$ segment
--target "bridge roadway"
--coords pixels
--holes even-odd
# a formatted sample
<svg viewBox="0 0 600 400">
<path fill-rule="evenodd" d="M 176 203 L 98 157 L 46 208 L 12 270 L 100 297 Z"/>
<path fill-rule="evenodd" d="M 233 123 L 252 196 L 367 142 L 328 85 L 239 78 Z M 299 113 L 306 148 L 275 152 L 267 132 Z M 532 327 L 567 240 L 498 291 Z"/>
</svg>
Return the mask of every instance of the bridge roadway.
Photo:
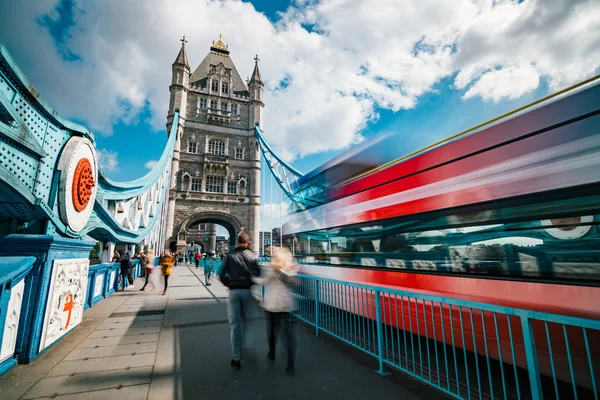
<svg viewBox="0 0 600 400">
<path fill-rule="evenodd" d="M 231 354 L 226 306 L 228 291 L 214 278 L 210 287 L 203 286 L 202 270 L 179 265 L 174 270 L 167 296 L 161 296 L 159 290 L 143 292 L 138 291 L 144 281 L 140 278 L 135 283 L 135 290 L 117 293 L 84 312 L 82 325 L 30 365 L 19 365 L 0 379 L 0 398 L 4 400 L 51 398 L 69 400 L 101 400 L 119 398 L 130 400 L 187 399 L 379 399 L 401 399 L 444 398 L 443 394 L 398 373 L 383 378 L 375 373 L 376 361 L 350 349 L 334 339 L 316 338 L 312 329 L 297 323 L 298 351 L 295 378 L 284 375 L 285 355 L 280 345 L 275 364 L 266 359 L 265 319 L 257 305 L 250 321 L 252 350 L 247 350 L 241 371 L 232 370 L 230 366 Z"/>
</svg>

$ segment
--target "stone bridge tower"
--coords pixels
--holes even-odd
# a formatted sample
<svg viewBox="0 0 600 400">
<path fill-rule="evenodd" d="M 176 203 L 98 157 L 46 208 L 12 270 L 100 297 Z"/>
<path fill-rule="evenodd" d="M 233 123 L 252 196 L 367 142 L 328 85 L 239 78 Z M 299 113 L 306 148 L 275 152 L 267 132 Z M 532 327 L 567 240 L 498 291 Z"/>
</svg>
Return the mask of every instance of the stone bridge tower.
<svg viewBox="0 0 600 400">
<path fill-rule="evenodd" d="M 169 246 L 181 249 L 195 239 L 198 224 L 219 224 L 228 229 L 232 245 L 239 232 L 243 230 L 249 233 L 254 239 L 253 249 L 257 250 L 259 231 L 260 193 L 260 151 L 253 127 L 261 124 L 264 85 L 259 70 L 257 56 L 251 79 L 244 84 L 231 58 L 227 45 L 220 39 L 211 46 L 209 52 L 197 68 L 191 74 L 186 52 L 186 42 L 184 37 L 180 51 L 172 67 L 172 83 L 170 87 L 170 103 L 167 121 L 167 130 L 171 128 L 174 112 L 180 111 L 179 126 L 173 159 L 167 222 L 167 233 Z"/>
</svg>

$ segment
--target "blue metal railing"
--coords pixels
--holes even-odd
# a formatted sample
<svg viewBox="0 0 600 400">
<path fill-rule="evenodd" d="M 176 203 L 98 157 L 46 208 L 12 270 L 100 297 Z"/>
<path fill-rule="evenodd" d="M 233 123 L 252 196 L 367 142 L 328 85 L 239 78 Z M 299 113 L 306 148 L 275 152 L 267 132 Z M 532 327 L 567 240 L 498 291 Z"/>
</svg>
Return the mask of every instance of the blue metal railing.
<svg viewBox="0 0 600 400">
<path fill-rule="evenodd" d="M 120 281 L 120 262 L 113 262 L 94 265 L 89 267 L 88 280 L 87 295 L 84 309 L 90 308 L 103 299 L 107 298 L 113 293 L 123 287 Z M 145 272 L 141 266 L 139 260 L 132 260 L 134 265 L 133 276 L 134 279 L 143 276 Z"/>
<path fill-rule="evenodd" d="M 418 293 L 377 286 L 346 282 L 304 275 L 300 275 L 293 292 L 296 303 L 295 317 L 315 327 L 316 335 L 325 332 L 377 358 L 379 374 L 387 374 L 385 367 L 394 367 L 456 398 L 540 399 L 545 398 L 599 398 L 598 392 L 600 376 L 600 321 L 531 311 Z M 264 299 L 264 288 L 254 287 L 253 291 L 256 296 Z"/>
</svg>

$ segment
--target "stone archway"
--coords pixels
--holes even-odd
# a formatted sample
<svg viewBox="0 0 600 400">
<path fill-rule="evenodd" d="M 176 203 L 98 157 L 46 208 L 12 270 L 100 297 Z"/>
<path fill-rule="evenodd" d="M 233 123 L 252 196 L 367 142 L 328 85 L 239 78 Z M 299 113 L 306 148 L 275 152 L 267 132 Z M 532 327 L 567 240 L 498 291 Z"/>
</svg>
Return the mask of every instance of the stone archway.
<svg viewBox="0 0 600 400">
<path fill-rule="evenodd" d="M 237 235 L 241 232 L 243 228 L 240 222 L 233 216 L 226 213 L 215 211 L 208 211 L 206 212 L 200 212 L 193 215 L 184 220 L 181 224 L 178 231 L 177 237 L 186 237 L 190 227 L 198 223 L 212 223 L 220 225 L 226 228 L 229 234 L 229 244 L 230 248 L 234 247 L 236 243 Z"/>
</svg>

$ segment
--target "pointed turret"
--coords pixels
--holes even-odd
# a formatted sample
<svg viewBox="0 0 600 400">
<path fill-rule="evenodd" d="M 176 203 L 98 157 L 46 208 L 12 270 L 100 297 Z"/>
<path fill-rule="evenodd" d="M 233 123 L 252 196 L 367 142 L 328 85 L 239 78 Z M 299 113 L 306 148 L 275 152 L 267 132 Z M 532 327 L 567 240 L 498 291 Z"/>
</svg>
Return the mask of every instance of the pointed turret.
<svg viewBox="0 0 600 400">
<path fill-rule="evenodd" d="M 258 61 L 259 61 L 258 55 L 257 54 L 254 60 L 255 60 L 255 65 L 253 73 L 250 79 L 249 84 L 257 83 L 258 84 L 263 85 L 263 82 L 260 73 L 258 65 Z"/>
<path fill-rule="evenodd" d="M 190 69 L 186 53 L 185 46 L 187 42 L 184 36 L 181 40 L 181 48 L 175 61 L 172 65 L 172 80 L 170 88 L 170 100 L 167 124 L 167 132 L 170 132 L 172 117 L 175 111 L 179 111 L 182 119 L 187 118 L 187 95 L 189 83 Z"/>
<path fill-rule="evenodd" d="M 248 83 L 250 100 L 249 105 L 250 110 L 249 115 L 249 126 L 261 125 L 262 113 L 262 109 L 264 106 L 263 99 L 264 85 L 259 70 L 258 63 L 259 59 L 257 54 L 254 59 L 255 65 L 252 76 Z"/>
<path fill-rule="evenodd" d="M 186 52 L 185 45 L 187 42 L 184 35 L 181 40 L 182 44 L 180 51 L 173 65 L 177 64 L 182 65 L 188 68 L 189 69 L 190 68 Z"/>
</svg>

